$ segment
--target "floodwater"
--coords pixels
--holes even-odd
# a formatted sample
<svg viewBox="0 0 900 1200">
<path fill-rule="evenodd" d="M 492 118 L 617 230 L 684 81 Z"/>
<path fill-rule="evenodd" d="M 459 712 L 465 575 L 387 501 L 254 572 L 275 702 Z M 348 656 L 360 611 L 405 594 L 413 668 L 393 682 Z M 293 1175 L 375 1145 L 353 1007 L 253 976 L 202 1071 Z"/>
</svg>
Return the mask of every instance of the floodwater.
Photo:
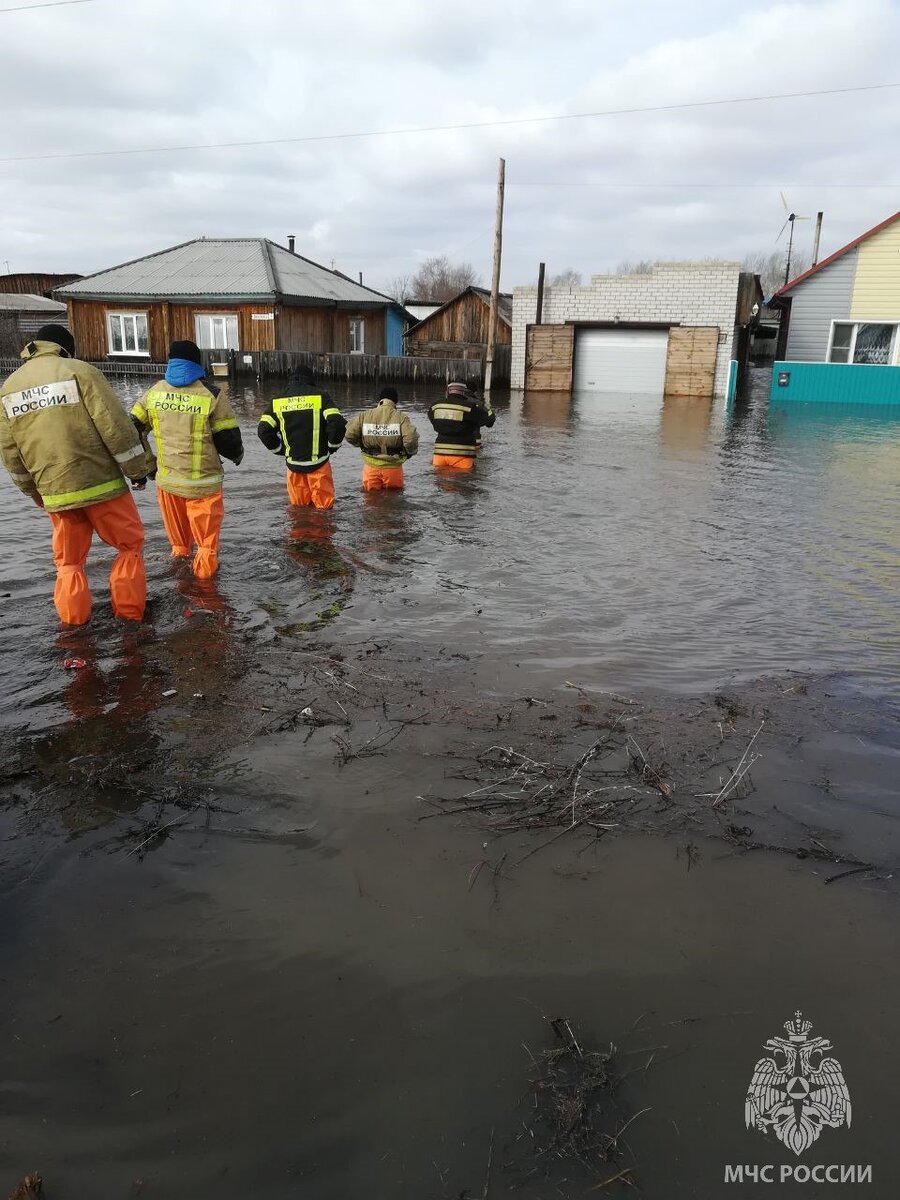
<svg viewBox="0 0 900 1200">
<path fill-rule="evenodd" d="M 339 501 L 331 514 L 290 511 L 279 465 L 252 436 L 262 398 L 241 384 L 233 396 L 248 442 L 244 465 L 228 469 L 221 575 L 203 588 L 170 564 L 151 488 L 137 499 L 146 521 L 150 608 L 144 627 L 122 630 L 106 612 L 104 548 L 92 554 L 97 614 L 88 630 L 61 634 L 53 613 L 48 521 L 3 479 L 0 651 L 6 684 L 0 719 L 8 769 L 0 815 L 3 1082 L 0 1086 L 0 1195 L 31 1169 L 43 1171 L 53 1200 L 119 1197 L 490 1198 L 511 1192 L 534 1198 L 629 1192 L 584 1190 L 628 1167 L 649 1200 L 727 1196 L 725 1165 L 798 1162 L 771 1137 L 744 1129 L 744 1094 L 763 1045 L 801 1007 L 842 1062 L 854 1104 L 852 1129 L 827 1130 L 802 1163 L 873 1164 L 872 1197 L 896 1196 L 900 1174 L 893 1130 L 894 1028 L 900 992 L 896 899 L 883 882 L 899 859 L 898 816 L 900 411 L 769 407 L 765 375 L 735 409 L 630 397 L 514 397 L 502 403 L 473 478 L 437 479 L 424 452 L 408 466 L 405 495 L 362 496 L 357 452 L 345 446 L 333 460 Z M 704 693 L 790 673 L 816 696 L 800 728 L 765 744 L 742 820 L 813 826 L 880 871 L 823 887 L 822 870 L 787 854 L 736 855 L 716 841 L 630 834 L 580 846 L 563 839 L 490 883 L 472 873 L 481 859 L 522 858 L 547 834 L 487 837 L 463 818 L 421 821 L 422 800 L 448 792 L 448 754 L 501 737 L 482 716 L 521 701 L 564 724 L 575 700 L 615 694 L 699 711 Z M 566 1016 L 592 1048 L 617 1044 L 619 1125 L 631 1120 L 620 1159 L 587 1178 L 566 1163 L 544 1163 L 524 1181 L 509 1168 L 532 1110 L 528 1056 L 553 1043 L 543 1016 Z M 401 710 L 415 721 L 384 754 L 341 762 L 339 735 L 360 747 Z M 265 724 L 289 700 L 349 715 L 347 728 Z M 164 812 L 106 767 L 122 758 L 171 789 Z M 202 775 L 207 818 L 186 820 L 171 798 L 190 791 Z M 408 403 L 427 450 L 426 393 Z M 328 666 L 312 692 L 305 656 Z M 86 658 L 83 672 L 61 669 L 68 654 Z M 838 1189 L 810 1182 L 802 1194 L 819 1197 Z M 532 734 L 510 722 L 502 744 Z"/>
<path fill-rule="evenodd" d="M 655 398 L 531 396 L 498 406 L 500 416 L 474 479 L 437 480 L 424 451 L 408 468 L 405 495 L 369 498 L 358 492 L 359 454 L 345 446 L 333 459 L 339 503 L 324 520 L 299 519 L 286 505 L 280 465 L 253 436 L 262 401 L 254 388 L 239 387 L 233 399 L 246 433 L 247 455 L 240 469 L 228 468 L 219 593 L 253 629 L 309 619 L 322 598 L 342 600 L 340 635 L 351 642 L 370 635 L 373 620 L 383 636 L 426 649 L 479 650 L 485 686 L 507 687 L 516 670 L 553 687 L 561 676 L 613 689 L 693 692 L 786 669 L 836 673 L 868 693 L 900 700 L 900 608 L 895 601 L 900 565 L 896 518 L 900 499 L 900 411 L 889 407 L 839 410 L 800 405 L 769 409 L 763 373 L 754 398 L 733 410 Z M 0 641 L 11 685 L 1 719 L 7 724 L 51 722 L 58 689 L 42 687 L 52 655 L 54 620 L 45 600 L 53 582 L 44 515 L 23 505 L 5 474 L 0 485 L 6 615 Z M 147 525 L 150 595 L 162 625 L 181 618 L 172 605 L 168 552 L 151 488 L 138 500 Z M 285 572 L 285 549 L 315 557 L 317 544 L 338 568 L 315 595 Z M 408 405 L 427 449 L 430 443 L 425 396 Z M 92 559 L 99 597 L 103 596 L 102 549 Z M 130 403 L 141 390 L 131 383 L 120 389 Z M 349 409 L 361 399 L 339 397 Z"/>
</svg>

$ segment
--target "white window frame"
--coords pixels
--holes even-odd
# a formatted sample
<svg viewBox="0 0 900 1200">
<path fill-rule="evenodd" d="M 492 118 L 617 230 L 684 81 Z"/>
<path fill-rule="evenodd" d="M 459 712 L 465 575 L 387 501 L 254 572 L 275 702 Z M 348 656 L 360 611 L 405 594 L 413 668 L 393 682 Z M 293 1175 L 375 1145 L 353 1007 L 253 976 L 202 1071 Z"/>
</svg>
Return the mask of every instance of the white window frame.
<svg viewBox="0 0 900 1200">
<path fill-rule="evenodd" d="M 226 353 L 231 350 L 240 351 L 240 322 L 238 313 L 224 313 L 220 312 L 210 313 L 195 312 L 194 317 L 194 330 L 196 343 L 200 349 Z M 225 347 L 203 346 L 197 323 L 202 320 L 225 322 Z M 232 346 L 227 345 L 228 340 L 227 331 L 227 323 L 230 319 L 235 321 L 236 345 Z"/>
<path fill-rule="evenodd" d="M 108 347 L 109 356 L 132 357 L 150 357 L 149 338 L 149 319 L 147 311 L 107 311 L 106 316 Z M 137 318 L 143 318 L 146 328 L 148 350 L 126 349 L 125 321 L 134 321 L 134 345 L 138 345 Z M 118 351 L 113 348 L 112 323 L 115 319 L 120 322 L 120 330 L 123 349 Z"/>
<path fill-rule="evenodd" d="M 365 319 L 360 317 L 349 319 L 350 332 L 351 354 L 365 354 Z M 354 326 L 358 327 L 359 339 L 359 346 L 354 349 L 352 344 L 354 340 Z"/>
<path fill-rule="evenodd" d="M 884 365 L 895 366 L 900 365 L 900 321 L 896 318 L 877 319 L 873 318 L 857 319 L 848 317 L 833 319 L 831 323 L 825 361 L 830 365 L 849 365 L 854 366 L 877 365 Z M 888 364 L 860 364 L 853 361 L 855 353 L 858 329 L 861 324 L 880 324 L 892 326 L 894 330 L 890 360 Z M 837 324 L 852 326 L 852 331 L 847 363 L 831 363 L 831 357 L 835 334 L 835 328 Z"/>
</svg>

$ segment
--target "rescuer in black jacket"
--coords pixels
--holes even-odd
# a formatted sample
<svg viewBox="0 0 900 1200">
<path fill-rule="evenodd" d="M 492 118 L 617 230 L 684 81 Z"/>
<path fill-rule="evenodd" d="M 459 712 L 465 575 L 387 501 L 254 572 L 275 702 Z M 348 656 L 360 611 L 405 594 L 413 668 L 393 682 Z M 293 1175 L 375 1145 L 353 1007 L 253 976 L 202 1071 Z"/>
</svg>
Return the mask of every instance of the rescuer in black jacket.
<svg viewBox="0 0 900 1200">
<path fill-rule="evenodd" d="M 446 398 L 431 405 L 428 411 L 428 417 L 437 434 L 433 459 L 433 466 L 457 470 L 471 470 L 481 445 L 480 428 L 494 426 L 495 415 L 488 401 L 480 401 L 463 382 L 452 382 L 447 386 Z"/>
<path fill-rule="evenodd" d="M 287 459 L 287 488 L 290 502 L 296 506 L 313 505 L 317 508 L 332 508 L 334 501 L 334 485 L 329 457 L 342 443 L 347 423 L 328 393 L 316 388 L 313 373 L 308 367 L 298 367 L 291 377 L 286 395 L 271 400 L 259 421 L 257 434 L 267 449 Z"/>
</svg>

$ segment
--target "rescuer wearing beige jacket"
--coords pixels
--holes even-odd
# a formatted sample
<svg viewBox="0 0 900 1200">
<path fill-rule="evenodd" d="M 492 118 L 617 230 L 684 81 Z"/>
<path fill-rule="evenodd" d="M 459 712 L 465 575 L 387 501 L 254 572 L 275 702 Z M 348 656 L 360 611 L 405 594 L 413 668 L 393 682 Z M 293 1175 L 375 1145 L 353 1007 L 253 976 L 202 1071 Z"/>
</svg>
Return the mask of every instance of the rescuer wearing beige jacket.
<svg viewBox="0 0 900 1200">
<path fill-rule="evenodd" d="M 361 449 L 364 464 L 362 482 L 363 490 L 402 489 L 404 485 L 403 464 L 418 451 L 418 434 L 409 417 L 398 409 L 398 393 L 394 387 L 384 387 L 380 393 L 379 404 L 356 415 L 349 422 L 345 436 L 347 442 Z"/>
<path fill-rule="evenodd" d="M 58 573 L 53 600 L 62 622 L 83 625 L 91 617 L 92 599 L 84 568 L 94 532 L 119 551 L 111 569 L 110 588 L 113 611 L 117 616 L 141 621 L 146 604 L 146 580 L 142 552 L 145 532 L 125 477 L 141 485 L 154 467 L 118 397 L 98 370 L 75 358 L 74 338 L 63 326 L 47 325 L 22 350 L 23 365 L 0 386 L 0 455 L 15 484 L 48 514 L 53 525 L 53 554 Z"/>
</svg>

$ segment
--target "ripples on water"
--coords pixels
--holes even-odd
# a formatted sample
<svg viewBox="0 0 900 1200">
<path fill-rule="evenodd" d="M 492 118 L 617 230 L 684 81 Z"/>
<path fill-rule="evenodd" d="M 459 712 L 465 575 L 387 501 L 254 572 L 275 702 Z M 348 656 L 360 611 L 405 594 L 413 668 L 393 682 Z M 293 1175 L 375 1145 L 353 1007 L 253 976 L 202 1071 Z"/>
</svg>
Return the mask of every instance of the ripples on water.
<svg viewBox="0 0 900 1200">
<path fill-rule="evenodd" d="M 332 639 L 402 641 L 406 649 L 483 652 L 481 676 L 492 688 L 553 685 L 568 679 L 589 687 L 689 691 L 783 669 L 840 670 L 868 692 L 896 696 L 899 638 L 897 515 L 900 492 L 900 409 L 768 404 L 768 374 L 758 373 L 749 399 L 726 412 L 721 405 L 615 396 L 517 396 L 498 405 L 498 419 L 473 478 L 438 480 L 431 467 L 425 391 L 407 404 L 424 445 L 408 468 L 405 495 L 362 495 L 358 452 L 345 446 L 333 460 L 339 501 L 332 513 L 292 512 L 286 503 L 281 466 L 254 437 L 262 392 L 239 384 L 233 395 L 248 450 L 241 468 L 227 467 L 222 567 L 214 592 L 198 599 L 171 566 L 151 486 L 138 500 L 146 524 L 151 623 L 158 638 L 184 637 L 186 604 L 225 612 L 234 635 L 262 641 L 327 625 Z M 2 723 L 38 727 L 67 715 L 61 700 L 61 662 L 70 646 L 88 646 L 102 675 L 128 674 L 127 637 L 108 614 L 105 577 L 111 552 L 96 544 L 89 563 L 97 613 L 89 634 L 61 635 L 51 604 L 53 580 L 49 525 L 2 473 L 0 527 L 4 549 L 1 647 L 7 684 Z M 338 397 L 345 409 L 360 407 L 366 397 L 348 392 Z M 129 404 L 143 389 L 123 382 L 118 389 Z"/>
</svg>

